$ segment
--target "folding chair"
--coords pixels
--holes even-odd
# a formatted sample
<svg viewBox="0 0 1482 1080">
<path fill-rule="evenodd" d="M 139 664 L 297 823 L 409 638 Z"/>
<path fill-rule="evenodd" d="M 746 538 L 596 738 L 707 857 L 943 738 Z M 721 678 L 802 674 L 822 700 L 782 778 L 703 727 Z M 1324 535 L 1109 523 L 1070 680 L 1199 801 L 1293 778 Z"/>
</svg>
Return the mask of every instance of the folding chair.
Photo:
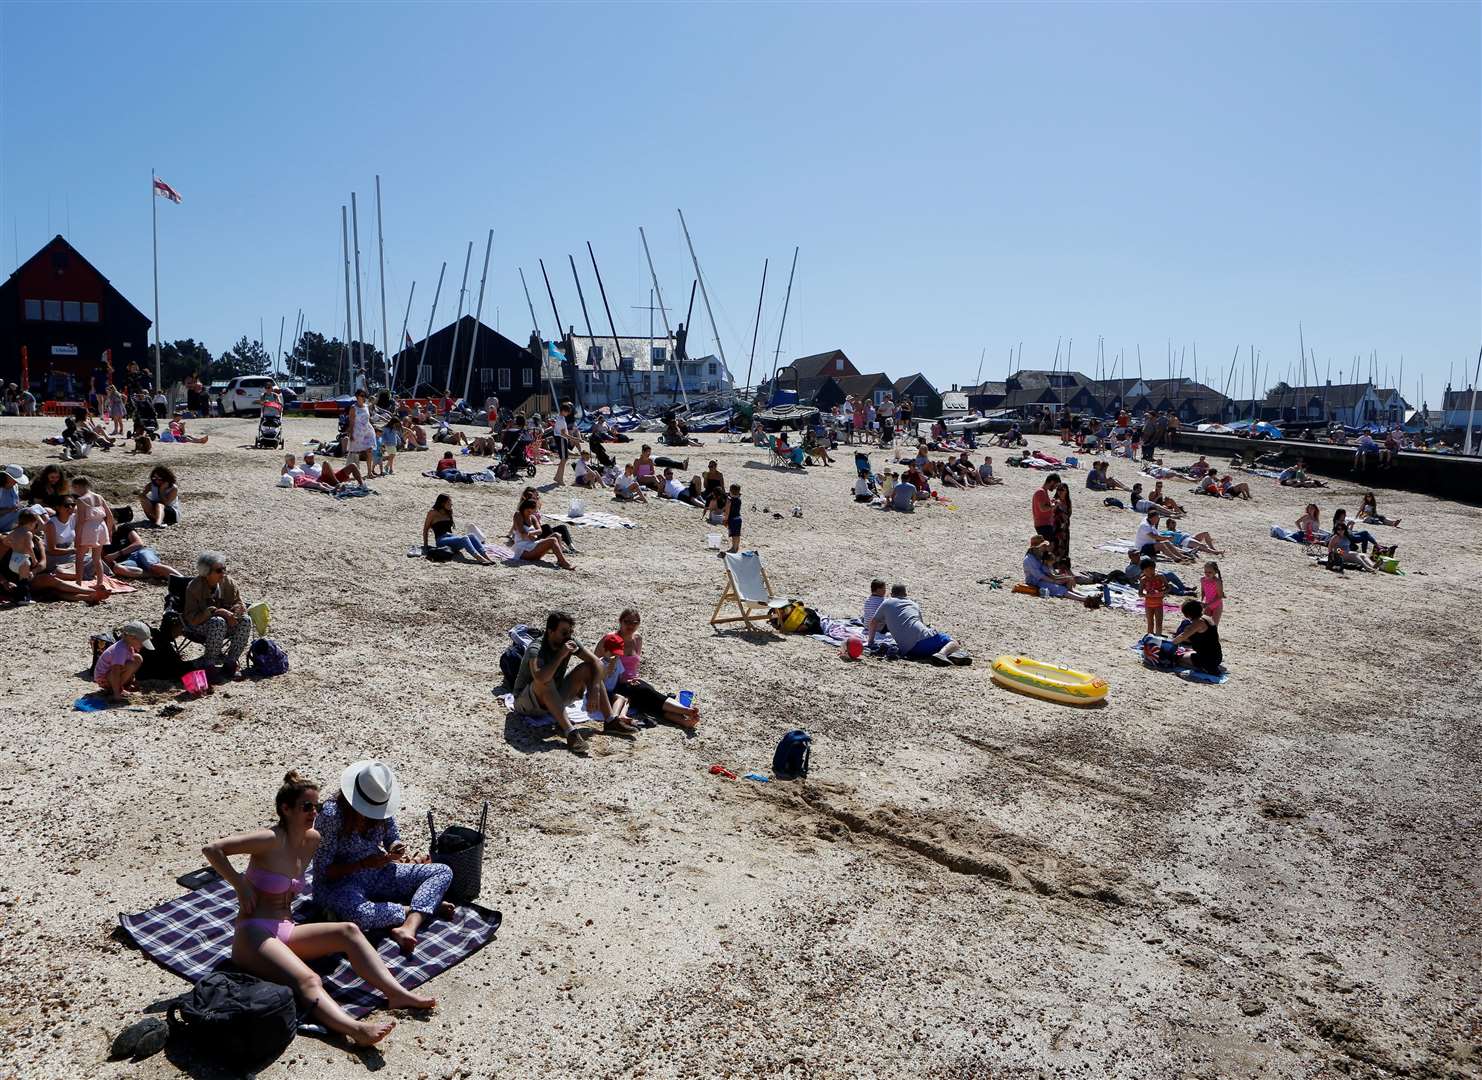
<svg viewBox="0 0 1482 1080">
<path fill-rule="evenodd" d="M 709 622 L 713 626 L 743 621 L 747 628 L 754 630 L 753 620 L 759 620 L 764 628 L 769 628 L 766 615 L 773 603 L 772 588 L 757 551 L 723 555 L 728 580 Z M 733 602 L 740 614 L 721 617 L 721 611 Z"/>
</svg>

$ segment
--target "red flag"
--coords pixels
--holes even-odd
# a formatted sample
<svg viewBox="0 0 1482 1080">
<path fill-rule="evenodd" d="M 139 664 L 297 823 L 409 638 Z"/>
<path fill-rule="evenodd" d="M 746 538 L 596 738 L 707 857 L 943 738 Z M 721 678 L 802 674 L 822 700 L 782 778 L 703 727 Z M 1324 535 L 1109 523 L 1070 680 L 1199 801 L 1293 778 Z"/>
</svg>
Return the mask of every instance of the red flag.
<svg viewBox="0 0 1482 1080">
<path fill-rule="evenodd" d="M 155 196 L 163 197 L 173 202 L 178 204 L 182 202 L 182 197 L 177 191 L 161 178 L 155 177 L 153 181 Z"/>
</svg>

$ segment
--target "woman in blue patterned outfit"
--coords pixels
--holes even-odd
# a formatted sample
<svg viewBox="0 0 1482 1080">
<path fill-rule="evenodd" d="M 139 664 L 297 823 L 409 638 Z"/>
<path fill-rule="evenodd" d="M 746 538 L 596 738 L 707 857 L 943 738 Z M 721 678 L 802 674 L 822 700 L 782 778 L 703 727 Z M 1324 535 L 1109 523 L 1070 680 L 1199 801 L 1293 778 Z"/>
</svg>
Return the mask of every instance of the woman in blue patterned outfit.
<svg viewBox="0 0 1482 1080">
<path fill-rule="evenodd" d="M 321 839 L 313 860 L 313 898 L 323 907 L 366 930 L 385 928 L 407 953 L 415 948 L 419 926 L 435 913 L 449 917 L 453 906 L 441 902 L 453 879 L 450 867 L 408 855 L 394 818 L 400 799 L 399 783 L 390 767 L 381 761 L 361 761 L 350 766 L 342 775 L 340 795 L 324 805 L 315 823 Z"/>
</svg>

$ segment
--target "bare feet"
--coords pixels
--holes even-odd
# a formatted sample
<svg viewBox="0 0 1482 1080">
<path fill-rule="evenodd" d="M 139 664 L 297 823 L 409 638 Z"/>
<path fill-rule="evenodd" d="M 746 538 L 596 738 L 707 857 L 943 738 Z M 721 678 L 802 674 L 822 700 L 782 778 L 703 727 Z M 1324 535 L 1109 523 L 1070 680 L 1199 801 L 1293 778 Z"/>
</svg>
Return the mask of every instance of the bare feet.
<svg viewBox="0 0 1482 1080">
<path fill-rule="evenodd" d="M 369 1046 L 381 1042 L 394 1028 L 397 1022 L 387 1019 L 365 1021 L 355 1024 L 348 1036 L 356 1045 Z"/>
<path fill-rule="evenodd" d="M 389 1008 L 418 1009 L 426 1010 L 434 1008 L 437 1004 L 436 998 L 429 995 L 420 995 L 407 990 L 403 990 L 395 994 L 388 994 L 387 999 Z"/>
<path fill-rule="evenodd" d="M 409 954 L 413 952 L 418 940 L 415 932 L 404 926 L 399 926 L 389 930 L 387 935 L 397 942 L 403 952 Z"/>
</svg>

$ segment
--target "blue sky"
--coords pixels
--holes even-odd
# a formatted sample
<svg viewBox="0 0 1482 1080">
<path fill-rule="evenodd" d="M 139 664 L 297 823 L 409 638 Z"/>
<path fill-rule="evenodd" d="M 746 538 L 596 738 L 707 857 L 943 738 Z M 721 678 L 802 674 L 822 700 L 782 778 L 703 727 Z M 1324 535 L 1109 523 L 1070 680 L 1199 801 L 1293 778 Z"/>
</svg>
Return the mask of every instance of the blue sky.
<svg viewBox="0 0 1482 1080">
<path fill-rule="evenodd" d="M 646 225 L 668 305 L 683 308 L 693 276 L 674 209 L 684 208 L 708 281 L 730 367 L 744 378 L 763 259 L 771 258 L 757 364 L 770 367 L 793 245 L 801 247 L 782 356 L 843 347 L 863 371 L 924 372 L 940 385 L 972 381 L 985 347 L 984 377 L 1001 377 L 1021 340 L 1025 366 L 1049 366 L 1058 338 L 1073 339 L 1073 364 L 1092 371 L 1098 335 L 1150 375 L 1167 373 L 1166 352 L 1198 349 L 1203 380 L 1222 385 L 1235 346 L 1258 348 L 1275 382 L 1298 357 L 1298 324 L 1334 379 L 1372 351 L 1412 398 L 1422 377 L 1433 405 L 1451 364 L 1463 384 L 1482 344 L 1482 8 L 1475 4 L 896 5 L 62 4 L 0 4 L 0 235 L 8 264 L 62 231 L 144 311 L 152 308 L 148 176 L 152 165 L 186 197 L 183 206 L 160 203 L 161 318 L 164 337 L 197 336 L 218 351 L 264 322 L 269 349 L 302 306 L 313 329 L 344 333 L 339 206 L 359 191 L 366 333 L 381 326 L 374 243 L 374 174 L 383 177 L 390 334 L 395 338 L 414 278 L 413 336 L 423 333 L 440 261 L 449 261 L 437 323 L 451 319 L 467 241 L 475 240 L 470 307 L 487 228 L 495 230 L 484 318 L 520 341 L 531 328 L 516 268 L 525 267 L 543 333 L 554 325 L 535 260 L 545 257 L 565 323 L 582 321 L 565 255 L 576 254 L 595 326 L 606 329 L 584 244 L 594 244 L 620 332 L 647 333 L 649 283 L 636 227 Z M 714 348 L 699 301 L 691 352 Z"/>
</svg>

